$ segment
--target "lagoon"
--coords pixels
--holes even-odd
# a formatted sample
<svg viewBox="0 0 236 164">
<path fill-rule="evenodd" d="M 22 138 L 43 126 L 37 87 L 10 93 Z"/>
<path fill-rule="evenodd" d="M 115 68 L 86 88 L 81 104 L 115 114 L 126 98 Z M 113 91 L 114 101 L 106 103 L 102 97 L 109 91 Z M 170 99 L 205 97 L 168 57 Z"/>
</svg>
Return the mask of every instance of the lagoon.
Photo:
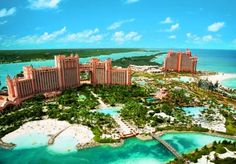
<svg viewBox="0 0 236 164">
<path fill-rule="evenodd" d="M 161 137 L 163 139 L 173 146 L 179 153 L 188 153 L 195 150 L 196 148 L 200 148 L 204 146 L 214 142 L 215 141 L 220 141 L 224 140 L 224 138 L 213 136 L 208 135 L 199 133 L 168 133 L 170 134 L 166 134 Z"/>
<path fill-rule="evenodd" d="M 9 150 L 0 149 L 1 158 L 0 159 L 0 163 L 79 163 L 92 164 L 94 163 L 99 164 L 112 163 L 116 164 L 131 163 L 165 163 L 175 158 L 174 156 L 156 140 L 143 141 L 136 138 L 129 138 L 131 139 L 126 139 L 123 145 L 119 147 L 114 148 L 109 146 L 102 146 L 81 150 L 77 151 L 73 151 L 65 153 L 61 151 L 55 151 L 50 148 L 50 146 L 42 145 L 38 145 L 38 147 L 24 148 L 22 147 L 17 149 Z M 172 145 L 175 149 L 181 153 L 187 153 L 204 146 L 204 145 L 212 143 L 214 141 L 221 141 L 225 138 L 211 136 L 203 134 L 197 133 L 170 133 L 162 136 L 161 138 L 165 140 Z M 65 139 L 65 143 L 70 142 L 69 140 Z M 40 137 L 42 136 L 38 136 L 37 139 L 41 140 Z M 59 140 L 62 142 L 64 140 Z M 60 144 L 64 145 L 63 143 Z"/>
</svg>

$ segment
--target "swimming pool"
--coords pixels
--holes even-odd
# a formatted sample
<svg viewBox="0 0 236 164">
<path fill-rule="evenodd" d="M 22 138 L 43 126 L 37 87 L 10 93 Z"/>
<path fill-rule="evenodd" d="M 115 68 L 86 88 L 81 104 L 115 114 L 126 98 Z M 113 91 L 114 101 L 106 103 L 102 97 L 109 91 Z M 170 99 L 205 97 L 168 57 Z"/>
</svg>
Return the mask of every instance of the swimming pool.
<svg viewBox="0 0 236 164">
<path fill-rule="evenodd" d="M 120 110 L 120 108 L 118 107 L 107 107 L 109 108 L 98 109 L 97 112 L 110 115 L 113 116 L 118 115 L 118 114 Z"/>
</svg>

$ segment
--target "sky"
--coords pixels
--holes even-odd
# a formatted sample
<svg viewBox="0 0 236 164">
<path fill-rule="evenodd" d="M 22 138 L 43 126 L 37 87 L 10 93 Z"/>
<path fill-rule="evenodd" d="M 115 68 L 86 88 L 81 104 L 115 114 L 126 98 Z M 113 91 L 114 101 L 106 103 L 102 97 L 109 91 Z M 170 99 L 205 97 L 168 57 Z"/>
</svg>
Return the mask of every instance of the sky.
<svg viewBox="0 0 236 164">
<path fill-rule="evenodd" d="M 236 12 L 235 8 L 236 4 L 236 0 L 0 0 L 0 49 L 39 49 L 72 48 L 132 48 L 192 48 L 215 49 L 236 49 Z"/>
</svg>

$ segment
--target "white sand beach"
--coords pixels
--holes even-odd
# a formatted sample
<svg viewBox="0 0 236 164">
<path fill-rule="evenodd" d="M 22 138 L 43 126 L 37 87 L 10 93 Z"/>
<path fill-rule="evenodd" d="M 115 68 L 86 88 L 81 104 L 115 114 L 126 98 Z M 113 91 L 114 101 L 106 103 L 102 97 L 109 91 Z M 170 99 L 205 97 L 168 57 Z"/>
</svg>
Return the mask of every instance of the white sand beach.
<svg viewBox="0 0 236 164">
<path fill-rule="evenodd" d="M 70 137 L 74 139 L 75 140 L 76 140 L 77 145 L 78 143 L 80 144 L 84 144 L 88 143 L 92 141 L 94 136 L 92 132 L 88 127 L 81 125 L 73 125 L 67 129 L 60 134 L 59 137 L 61 138 L 66 137 L 70 138 Z"/>
<path fill-rule="evenodd" d="M 79 143 L 82 144 L 88 143 L 93 141 L 94 136 L 92 132 L 88 127 L 81 125 L 71 124 L 65 121 L 59 121 L 55 119 L 48 119 L 46 120 L 32 121 L 24 124 L 18 129 L 4 136 L 2 139 L 5 142 L 10 142 L 14 141 L 19 137 L 25 136 L 33 134 L 42 134 L 49 137 L 50 136 L 52 136 L 65 129 L 62 133 L 61 132 L 55 140 L 55 142 L 59 136 L 60 138 L 64 136 L 69 137 L 72 139 L 76 140 L 77 144 Z M 35 140 L 37 141 L 37 137 Z"/>
<path fill-rule="evenodd" d="M 236 78 L 236 74 L 224 73 L 219 73 L 215 75 L 203 76 L 201 76 L 201 79 L 207 79 L 213 83 L 216 83 L 218 81 L 220 84 L 221 82 L 222 81 L 227 79 Z"/>
</svg>

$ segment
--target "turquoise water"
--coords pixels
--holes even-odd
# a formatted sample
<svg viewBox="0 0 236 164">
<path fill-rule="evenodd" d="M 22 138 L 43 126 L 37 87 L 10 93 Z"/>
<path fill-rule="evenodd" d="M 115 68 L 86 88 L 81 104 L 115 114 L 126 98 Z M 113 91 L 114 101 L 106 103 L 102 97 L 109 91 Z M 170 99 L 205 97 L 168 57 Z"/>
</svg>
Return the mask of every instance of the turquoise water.
<svg viewBox="0 0 236 164">
<path fill-rule="evenodd" d="M 232 73 L 236 73 L 236 50 L 209 50 L 193 49 L 191 50 L 193 54 L 197 54 L 199 60 L 198 61 L 198 70 L 213 71 L 217 72 Z M 7 75 L 14 76 L 18 73 L 22 71 L 22 67 L 26 65 L 31 65 L 31 63 L 34 67 L 47 66 L 54 66 L 54 60 L 48 60 L 44 61 L 40 61 L 26 62 L 18 63 L 4 64 L 0 64 L 0 80 L 2 84 L 0 87 L 4 86 L 5 84 L 5 79 Z M 150 55 L 156 54 L 158 51 L 154 52 L 136 52 L 118 53 L 114 53 L 110 55 L 103 55 L 97 56 L 99 59 L 104 60 L 108 58 L 110 58 L 114 60 L 119 59 L 125 57 L 139 56 Z M 235 79 L 231 79 L 224 82 L 223 83 L 226 87 L 236 88 L 236 77 Z M 166 55 L 167 54 L 163 54 L 154 59 L 153 61 L 157 62 L 162 64 Z M 88 62 L 92 57 L 88 57 L 90 58 L 81 58 L 80 61 L 82 63 Z M 175 49 L 178 50 L 180 49 Z"/>
<path fill-rule="evenodd" d="M 197 55 L 198 59 L 197 71 L 198 70 L 211 71 L 227 73 L 236 73 L 236 50 L 219 50 L 195 49 L 191 49 L 193 56 Z M 185 51 L 185 49 L 174 49 L 174 51 Z M 167 49 L 163 49 L 162 51 L 168 51 Z M 158 61 L 163 63 L 160 58 L 160 61 Z M 163 58 L 162 58 L 163 60 L 165 59 Z"/>
<path fill-rule="evenodd" d="M 142 80 L 144 81 L 138 81 L 137 83 L 142 86 L 145 86 L 146 82 L 147 81 Z"/>
<path fill-rule="evenodd" d="M 155 101 L 156 99 L 153 97 L 149 97 L 145 100 L 150 103 Z"/>
<path fill-rule="evenodd" d="M 208 50 L 196 49 L 192 49 L 192 54 L 193 54 L 198 56 L 198 63 L 197 70 L 210 71 L 228 73 L 236 73 L 236 50 Z M 228 79 L 222 82 L 223 85 L 227 87 L 236 89 L 236 78 L 232 78 L 234 79 Z M 164 54 L 159 57 L 153 60 L 158 63 L 163 64 L 164 59 L 166 55 Z M 175 51 L 182 50 L 180 49 L 175 49 Z M 183 48 L 182 51 L 185 51 Z M 166 51 L 168 50 L 164 50 L 162 51 Z"/>
<path fill-rule="evenodd" d="M 38 147 L 47 145 L 49 137 L 41 133 L 31 133 L 28 135 L 21 135 L 16 138 L 12 139 L 10 142 L 14 143 L 18 145 L 15 149 L 23 149 L 36 148 Z"/>
<path fill-rule="evenodd" d="M 92 163 L 101 164 L 112 163 L 116 164 L 131 163 L 141 163 L 145 162 L 152 163 L 164 163 L 169 160 L 173 159 L 173 155 L 164 148 L 157 142 L 153 140 L 149 141 L 142 141 L 135 138 L 125 140 L 125 144 L 117 148 L 113 148 L 109 146 L 103 146 L 82 150 L 77 151 L 79 152 L 72 152 L 68 154 L 55 153 L 55 152 L 50 150 L 45 146 L 37 148 L 17 150 L 6 150 L 0 149 L 1 158 L 0 159 L 0 163 L 9 163 L 13 164 L 24 163 L 45 163 L 43 164 L 52 163 L 73 163 L 94 164 Z"/>
<path fill-rule="evenodd" d="M 193 151 L 197 148 L 204 147 L 202 146 L 207 145 L 215 141 L 220 141 L 224 140 L 224 138 L 207 135 L 198 133 L 171 133 L 169 134 L 163 135 L 161 138 L 163 139 L 173 146 L 178 152 L 183 153 L 187 153 Z"/>
<path fill-rule="evenodd" d="M 192 50 L 193 53 L 198 55 L 199 61 L 198 70 L 206 70 L 218 72 L 231 73 L 236 73 L 236 50 Z M 236 78 L 232 79 L 229 79 L 222 83 L 225 86 L 231 88 L 236 88 Z"/>
<path fill-rule="evenodd" d="M 236 78 L 231 78 L 233 79 L 227 79 L 220 82 L 223 84 L 221 85 L 226 86 L 230 88 L 236 89 Z"/>
<path fill-rule="evenodd" d="M 141 86 L 145 86 L 147 82 L 145 80 L 141 80 L 136 77 L 132 77 L 132 81 L 137 83 L 137 84 Z"/>
<path fill-rule="evenodd" d="M 76 146 L 79 143 L 71 136 L 67 136 L 63 135 L 63 133 L 57 137 L 53 145 L 48 146 L 47 148 L 49 152 L 54 153 L 67 154 L 72 152 L 76 152 L 77 151 Z"/>
<path fill-rule="evenodd" d="M 146 163 L 150 164 L 155 163 L 165 163 L 168 161 L 173 159 L 174 157 L 171 153 L 158 142 L 154 140 L 144 141 L 140 140 L 136 138 L 131 138 L 126 140 L 122 146 L 114 148 L 109 146 L 101 146 L 93 148 L 88 149 L 80 150 L 76 152 L 70 152 L 66 154 L 58 152 L 53 151 L 49 147 L 43 146 L 35 148 L 22 149 L 8 150 L 0 149 L 0 163 L 9 163 L 13 164 L 24 163 L 82 163 L 89 163 L 103 164 L 110 163 L 118 164 L 129 163 Z M 201 147 L 214 141 L 219 141 L 224 139 L 217 137 L 195 133 L 172 133 L 161 136 L 161 138 L 165 140 L 173 146 L 177 150 L 182 153 L 186 153 L 194 150 Z"/>
<path fill-rule="evenodd" d="M 207 108 L 203 107 L 184 107 L 182 108 L 187 114 L 192 115 L 195 117 L 200 116 L 198 115 L 202 113 L 200 112 Z"/>
<path fill-rule="evenodd" d="M 10 75 L 11 77 L 15 77 L 14 76 L 22 71 L 23 71 L 23 66 L 32 65 L 36 68 L 38 67 L 45 66 L 53 66 L 55 65 L 54 60 L 46 60 L 44 61 L 38 61 L 26 62 L 16 63 L 4 64 L 0 64 L 0 79 L 1 83 L 0 87 L 5 86 L 6 84 L 6 79 L 7 75 Z M 141 52 L 135 52 L 119 53 L 115 53 L 108 55 L 104 55 L 96 56 L 96 58 L 98 58 L 102 60 L 105 60 L 109 58 L 116 60 L 124 57 L 141 56 L 148 56 L 153 55 L 159 52 L 160 51 L 154 52 L 143 52 L 139 51 Z M 80 58 L 80 63 L 85 63 L 89 61 L 89 60 L 94 57 L 90 57 L 86 58 Z"/>
<path fill-rule="evenodd" d="M 193 78 L 189 77 L 182 77 L 182 76 L 179 78 L 170 78 L 173 80 L 180 81 L 186 83 L 187 82 L 191 82 L 189 81 Z"/>
<path fill-rule="evenodd" d="M 113 116 L 118 115 L 118 113 L 120 110 L 120 108 L 116 107 L 107 107 L 109 108 L 99 109 L 96 111 L 104 114 L 107 114 Z"/>
<path fill-rule="evenodd" d="M 159 64 L 163 64 L 164 62 L 164 60 L 167 54 L 163 54 L 158 56 L 151 61 L 153 61 Z"/>
</svg>

